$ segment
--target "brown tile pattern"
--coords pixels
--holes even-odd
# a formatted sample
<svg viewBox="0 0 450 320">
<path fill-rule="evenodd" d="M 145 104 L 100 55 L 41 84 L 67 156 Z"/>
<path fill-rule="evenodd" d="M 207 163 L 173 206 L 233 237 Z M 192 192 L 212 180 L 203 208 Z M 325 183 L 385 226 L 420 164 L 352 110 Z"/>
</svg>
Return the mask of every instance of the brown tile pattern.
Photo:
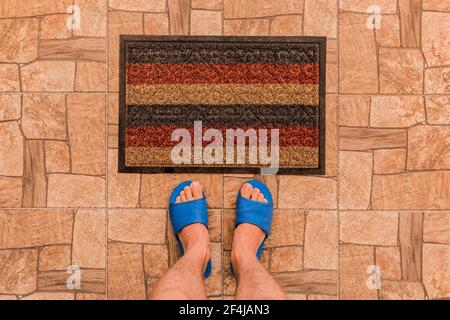
<svg viewBox="0 0 450 320">
<path fill-rule="evenodd" d="M 263 264 L 286 288 L 290 299 L 450 299 L 450 181 L 449 148 L 450 102 L 449 7 L 446 1 L 428 0 L 291 0 L 287 1 L 265 0 L 156 0 L 152 1 L 84 0 L 3 0 L 0 12 L 0 185 L 0 299 L 147 299 L 154 283 L 177 258 L 178 248 L 167 217 L 166 204 L 170 191 L 179 179 L 198 179 L 204 186 L 210 209 L 210 225 L 214 270 L 206 285 L 210 298 L 233 298 L 236 282 L 229 269 L 236 192 L 249 175 L 161 175 L 117 174 L 118 39 L 121 34 L 328 35 L 327 78 L 327 175 L 318 177 L 286 176 L 264 177 L 274 194 L 276 208 L 273 231 L 263 255 Z M 81 30 L 68 30 L 66 8 L 73 3 L 81 8 Z M 71 264 L 81 267 L 81 289 L 67 289 L 67 269 Z M 377 5 L 381 11 L 381 29 L 367 28 L 369 5 Z"/>
</svg>

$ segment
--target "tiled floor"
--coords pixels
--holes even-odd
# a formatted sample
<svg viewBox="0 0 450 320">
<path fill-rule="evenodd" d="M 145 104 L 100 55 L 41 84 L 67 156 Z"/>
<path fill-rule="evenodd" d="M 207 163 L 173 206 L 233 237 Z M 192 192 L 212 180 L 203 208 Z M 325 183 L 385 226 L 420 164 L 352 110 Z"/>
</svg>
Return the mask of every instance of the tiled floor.
<svg viewBox="0 0 450 320">
<path fill-rule="evenodd" d="M 148 297 L 154 283 L 177 258 L 177 247 L 170 229 L 165 208 L 171 187 L 189 175 L 146 175 L 117 173 L 118 83 L 118 34 L 328 35 L 327 94 L 327 167 L 325 176 L 281 176 L 264 178 L 277 197 L 273 231 L 263 257 L 264 264 L 284 286 L 292 299 L 450 299 L 450 2 L 440 0 L 239 0 L 44 0 L 2 0 L 0 6 L 0 208 L 0 298 L 123 299 Z M 236 282 L 229 272 L 229 253 L 233 226 L 235 194 L 247 175 L 194 175 L 205 186 L 209 205 L 214 271 L 207 283 L 209 295 L 214 298 L 231 298 Z M 68 31 L 66 9 L 73 3 L 81 9 L 81 29 Z M 69 290 L 66 284 L 70 264 L 81 268 L 81 289 Z M 368 29 L 369 14 L 365 11 L 371 5 L 377 5 L 381 11 L 381 29 Z M 381 288 L 376 280 L 378 270 L 381 274 Z"/>
</svg>

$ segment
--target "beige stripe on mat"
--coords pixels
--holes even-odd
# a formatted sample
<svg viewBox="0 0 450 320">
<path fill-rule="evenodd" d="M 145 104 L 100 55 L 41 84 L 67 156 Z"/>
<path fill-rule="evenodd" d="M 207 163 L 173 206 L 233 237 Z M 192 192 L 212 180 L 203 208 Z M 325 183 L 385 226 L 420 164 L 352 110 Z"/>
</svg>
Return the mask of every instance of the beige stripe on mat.
<svg viewBox="0 0 450 320">
<path fill-rule="evenodd" d="M 166 85 L 127 85 L 126 92 L 126 104 L 131 105 L 160 104 L 166 105 L 187 104 L 202 104 L 215 105 L 238 104 L 246 104 L 259 105 L 257 104 L 290 105 L 294 104 L 303 105 L 319 105 L 319 85 L 277 84 L 238 85 L 234 84 L 198 85 L 172 84 Z"/>
</svg>

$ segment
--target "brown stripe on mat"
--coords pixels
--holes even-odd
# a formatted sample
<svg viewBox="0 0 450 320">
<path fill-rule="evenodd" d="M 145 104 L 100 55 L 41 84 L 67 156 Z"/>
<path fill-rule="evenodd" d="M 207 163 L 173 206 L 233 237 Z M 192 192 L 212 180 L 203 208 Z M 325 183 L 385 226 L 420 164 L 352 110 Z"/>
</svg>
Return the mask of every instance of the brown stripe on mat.
<svg viewBox="0 0 450 320">
<path fill-rule="evenodd" d="M 136 148 L 125 148 L 126 155 L 125 160 L 127 166 L 137 166 L 160 167 L 162 166 L 173 167 L 183 166 L 188 167 L 192 167 L 192 164 L 188 165 L 178 164 L 173 164 L 171 156 L 173 148 L 169 147 L 140 147 Z M 292 168 L 298 167 L 309 168 L 313 168 L 317 166 L 319 152 L 319 148 L 309 147 L 282 147 L 279 152 L 280 158 L 280 166 Z M 254 168 L 261 167 L 260 164 L 253 165 L 249 163 L 249 156 L 248 148 L 245 149 L 245 164 L 233 164 L 233 166 L 240 167 L 250 167 Z M 214 167 L 227 167 L 227 164 L 207 164 Z M 193 148 L 192 149 L 191 159 L 194 159 Z M 237 148 L 235 148 L 235 162 L 237 155 Z M 226 158 L 225 154 L 223 157 L 225 163 Z M 270 156 L 270 147 L 268 150 Z"/>
<path fill-rule="evenodd" d="M 188 84 L 281 84 L 285 83 L 298 84 L 319 84 L 319 65 L 315 64 L 129 64 L 127 67 L 127 85 L 154 84 L 173 84 L 177 83 Z"/>
<path fill-rule="evenodd" d="M 254 105 L 281 104 L 319 105 L 319 85 L 276 84 L 258 84 L 254 85 L 232 84 L 220 84 L 204 85 L 196 84 L 192 85 L 178 84 L 167 84 L 165 85 L 127 85 L 126 96 L 126 103 L 134 105 L 155 104 L 177 105 L 178 104 L 204 104 L 213 105 L 236 104 L 250 104 Z"/>
</svg>

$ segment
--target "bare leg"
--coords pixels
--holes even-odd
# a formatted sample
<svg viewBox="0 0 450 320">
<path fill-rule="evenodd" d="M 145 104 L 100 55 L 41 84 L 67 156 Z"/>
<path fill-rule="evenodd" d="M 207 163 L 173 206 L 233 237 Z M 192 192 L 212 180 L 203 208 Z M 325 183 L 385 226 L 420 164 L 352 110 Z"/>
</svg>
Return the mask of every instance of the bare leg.
<svg viewBox="0 0 450 320">
<path fill-rule="evenodd" d="M 151 298 L 157 300 L 200 299 L 207 299 L 206 294 L 203 275 L 206 265 L 210 258 L 209 237 L 207 228 L 201 224 L 193 224 L 185 227 L 178 235 L 183 245 L 185 252 L 183 256 L 177 261 L 157 283 L 152 293 Z M 191 186 L 185 188 L 177 199 L 177 202 L 182 202 L 200 198 L 202 197 L 202 190 L 199 182 L 192 182 Z"/>
<path fill-rule="evenodd" d="M 249 300 L 274 300 L 287 299 L 283 290 L 268 271 L 263 267 L 256 257 L 256 253 L 259 246 L 264 239 L 265 235 L 263 231 L 258 227 L 251 224 L 243 223 L 236 228 L 234 235 L 232 248 L 231 259 L 234 271 L 237 276 L 238 283 L 235 298 L 238 300 L 244 299 Z M 266 201 L 257 188 L 253 189 L 250 184 L 245 184 L 240 191 L 242 196 L 262 202 Z"/>
</svg>

